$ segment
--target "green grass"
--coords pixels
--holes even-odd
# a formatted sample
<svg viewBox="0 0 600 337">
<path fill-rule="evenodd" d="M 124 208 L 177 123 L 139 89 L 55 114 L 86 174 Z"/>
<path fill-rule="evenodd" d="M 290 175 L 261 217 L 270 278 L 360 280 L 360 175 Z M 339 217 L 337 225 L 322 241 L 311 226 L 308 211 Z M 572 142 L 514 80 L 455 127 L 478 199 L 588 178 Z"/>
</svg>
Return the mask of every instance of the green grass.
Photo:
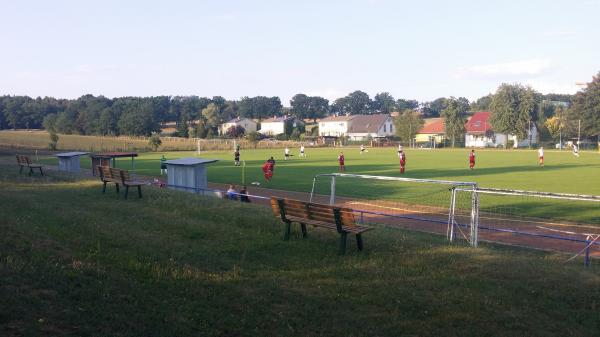
<svg viewBox="0 0 600 337">
<path fill-rule="evenodd" d="M 568 256 L 488 245 L 476 249 L 446 243 L 443 237 L 378 227 L 365 235 L 365 252 L 356 253 L 352 242 L 347 256 L 337 256 L 338 234 L 312 228 L 307 239 L 302 240 L 296 227 L 289 242 L 282 241 L 283 228 L 265 208 L 160 189 L 145 188 L 143 199 L 124 200 L 111 189 L 103 196 L 99 182 L 61 177 L 17 176 L 13 166 L 0 165 L 0 210 L 3 215 L 0 225 L 0 329 L 1 335 L 152 336 L 371 336 L 590 336 L 600 334 L 600 275 L 596 268 L 584 269 L 580 260 L 564 264 Z"/>
<path fill-rule="evenodd" d="M 407 149 L 407 171 L 404 177 L 476 182 L 478 186 L 539 191 L 600 195 L 600 180 L 596 177 L 600 169 L 600 154 L 595 152 L 583 152 L 580 157 L 573 156 L 570 151 L 546 151 L 546 164 L 543 168 L 537 165 L 537 150 L 477 150 L 477 164 L 475 170 L 468 170 L 468 149 L 446 150 L 419 150 Z M 288 161 L 283 161 L 283 149 L 265 150 L 242 150 L 242 158 L 246 163 L 246 183 L 259 180 L 261 187 L 306 192 L 310 192 L 315 174 L 337 172 L 337 155 L 341 149 L 325 148 L 307 148 L 307 159 L 296 157 Z M 485 211 L 582 222 L 600 226 L 600 207 L 595 203 L 580 203 L 518 197 L 501 197 L 482 195 L 480 208 Z M 395 199 L 410 203 L 448 205 L 449 195 L 445 186 L 405 185 L 356 180 L 337 183 L 337 194 L 370 199 Z M 373 148 L 361 156 L 357 147 L 343 149 L 346 157 L 347 173 L 389 176 L 400 176 L 396 148 Z M 208 179 L 213 182 L 241 184 L 242 168 L 233 166 L 233 153 L 222 152 L 203 152 L 202 157 L 219 159 L 220 161 L 209 166 Z M 164 154 L 168 159 L 196 156 L 195 152 L 169 152 L 165 153 L 143 153 L 136 160 L 136 171 L 142 175 L 159 176 L 159 157 Z M 277 161 L 274 180 L 265 183 L 260 167 L 269 156 L 274 156 Z M 317 192 L 329 194 L 329 183 L 325 178 L 317 183 Z M 120 167 L 129 168 L 131 164 L 128 159 L 122 159 L 117 162 Z M 81 166 L 90 167 L 90 159 L 84 156 Z M 468 200 L 463 198 L 466 207 L 470 207 Z M 293 154 L 298 155 L 298 149 L 292 149 Z M 57 162 L 54 158 L 48 162 Z"/>
</svg>

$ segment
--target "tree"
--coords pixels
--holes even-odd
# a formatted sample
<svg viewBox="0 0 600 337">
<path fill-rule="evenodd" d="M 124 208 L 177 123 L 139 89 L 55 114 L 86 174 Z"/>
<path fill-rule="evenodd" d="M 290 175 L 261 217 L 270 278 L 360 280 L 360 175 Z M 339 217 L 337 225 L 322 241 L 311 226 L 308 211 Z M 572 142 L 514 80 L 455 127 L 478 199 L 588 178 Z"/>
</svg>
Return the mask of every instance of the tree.
<svg viewBox="0 0 600 337">
<path fill-rule="evenodd" d="M 504 83 L 497 90 L 493 97 L 490 105 L 491 111 L 490 123 L 495 131 L 506 134 L 508 140 L 508 134 L 513 134 L 520 138 L 526 138 L 530 126 L 530 122 L 536 120 L 536 114 L 539 102 L 539 96 L 533 89 L 517 84 L 512 85 Z"/>
<path fill-rule="evenodd" d="M 219 124 L 219 109 L 217 105 L 213 103 L 210 103 L 207 107 L 202 110 L 201 115 L 203 119 L 206 123 L 206 125 L 209 129 L 214 130 L 218 128 Z"/>
<path fill-rule="evenodd" d="M 441 111 L 445 108 L 446 98 L 442 97 L 433 101 L 424 103 L 423 105 L 422 112 L 424 118 L 436 117 L 440 117 Z"/>
<path fill-rule="evenodd" d="M 575 97 L 573 99 L 573 103 L 569 111 L 569 119 L 574 124 L 581 120 L 581 134 L 583 137 L 587 137 L 600 134 L 600 71 L 596 76 L 594 76 L 591 82 L 587 84 L 586 88 L 576 93 Z"/>
<path fill-rule="evenodd" d="M 49 135 L 50 139 L 49 148 L 51 150 L 55 150 L 57 149 L 57 145 L 59 138 L 59 137 L 54 131 L 50 131 Z"/>
<path fill-rule="evenodd" d="M 227 129 L 225 133 L 228 137 L 233 138 L 238 138 L 244 135 L 245 131 L 245 130 L 242 126 L 238 125 L 232 125 Z"/>
<path fill-rule="evenodd" d="M 151 148 L 156 152 L 161 144 L 162 144 L 162 142 L 158 133 L 154 132 L 149 138 L 149 142 L 148 143 Z"/>
<path fill-rule="evenodd" d="M 351 93 L 347 96 L 347 105 L 350 114 L 354 115 L 361 114 L 369 114 L 372 112 L 371 105 L 372 107 L 372 102 L 367 93 L 358 90 Z"/>
<path fill-rule="evenodd" d="M 383 92 L 375 95 L 372 104 L 372 109 L 376 112 L 381 113 L 385 113 L 387 114 L 393 111 L 396 107 L 396 103 L 392 95 L 387 92 Z"/>
<path fill-rule="evenodd" d="M 416 110 L 419 106 L 419 102 L 415 100 L 398 99 L 396 102 L 396 108 L 398 111 L 411 110 Z"/>
<path fill-rule="evenodd" d="M 475 101 L 473 101 L 470 105 L 470 110 L 473 111 L 484 111 L 489 110 L 493 95 L 492 94 L 488 94 L 488 95 L 479 98 Z"/>
<path fill-rule="evenodd" d="M 294 116 L 300 119 L 304 119 L 308 117 L 310 106 L 310 99 L 307 95 L 303 94 L 295 94 L 290 101 L 290 105 L 292 109 L 291 111 Z"/>
<path fill-rule="evenodd" d="M 48 115 L 44 118 L 43 125 L 44 129 L 49 132 L 56 132 L 56 126 L 57 114 L 53 113 Z"/>
<path fill-rule="evenodd" d="M 563 127 L 563 125 L 562 120 L 557 115 L 546 120 L 544 124 L 553 139 L 555 140 L 559 138 L 561 134 Z"/>
<path fill-rule="evenodd" d="M 456 139 L 461 137 L 464 135 L 466 118 L 466 113 L 469 108 L 468 101 L 463 100 L 452 97 L 445 100 L 445 108 L 441 111 L 441 115 L 444 119 L 445 131 L 446 136 L 451 139 L 451 146 L 454 147 Z"/>
<path fill-rule="evenodd" d="M 396 131 L 396 135 L 405 143 L 410 142 L 424 125 L 424 121 L 420 113 L 414 110 L 404 110 L 398 117 L 394 118 L 394 123 Z"/>
<path fill-rule="evenodd" d="M 254 145 L 255 149 L 257 144 L 262 138 L 262 134 L 256 131 L 252 131 L 246 135 L 246 138 Z"/>
</svg>

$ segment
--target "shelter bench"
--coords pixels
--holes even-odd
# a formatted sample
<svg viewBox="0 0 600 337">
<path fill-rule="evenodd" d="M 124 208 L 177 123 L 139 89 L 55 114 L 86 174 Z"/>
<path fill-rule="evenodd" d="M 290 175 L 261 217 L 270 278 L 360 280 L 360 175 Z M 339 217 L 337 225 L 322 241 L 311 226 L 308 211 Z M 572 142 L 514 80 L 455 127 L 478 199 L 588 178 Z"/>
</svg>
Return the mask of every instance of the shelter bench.
<svg viewBox="0 0 600 337">
<path fill-rule="evenodd" d="M 116 190 L 119 194 L 119 185 L 125 186 L 125 200 L 128 196 L 129 187 L 137 187 L 138 193 L 139 198 L 142 198 L 141 186 L 145 184 L 144 182 L 140 181 L 133 180 L 129 172 L 130 171 L 115 168 L 111 168 L 106 166 L 97 166 L 97 168 L 100 178 L 103 183 L 103 193 L 105 193 L 107 183 L 111 182 L 116 184 Z"/>
<path fill-rule="evenodd" d="M 363 249 L 362 233 L 374 228 L 357 224 L 355 220 L 353 209 L 334 206 L 304 202 L 297 200 L 272 197 L 271 202 L 272 209 L 275 216 L 280 218 L 285 225 L 284 240 L 289 240 L 291 227 L 291 223 L 295 222 L 301 225 L 303 239 L 307 236 L 307 225 L 310 225 L 336 231 L 341 235 L 339 252 L 342 256 L 346 251 L 347 234 L 355 234 L 358 251 Z"/>
<path fill-rule="evenodd" d="M 39 164 L 35 164 L 31 162 L 30 158 L 24 155 L 16 155 L 17 162 L 20 167 L 19 173 L 21 174 L 24 167 L 28 167 L 29 169 L 29 175 L 32 175 L 34 169 L 39 169 L 41 175 L 43 176 L 43 165 Z"/>
</svg>

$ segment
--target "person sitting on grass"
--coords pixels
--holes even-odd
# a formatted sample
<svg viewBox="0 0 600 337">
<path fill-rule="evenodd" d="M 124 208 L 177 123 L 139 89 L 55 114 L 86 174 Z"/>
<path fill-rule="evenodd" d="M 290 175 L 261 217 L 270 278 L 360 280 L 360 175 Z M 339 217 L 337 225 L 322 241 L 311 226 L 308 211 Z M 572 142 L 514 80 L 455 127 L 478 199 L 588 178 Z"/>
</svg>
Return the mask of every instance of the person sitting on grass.
<svg viewBox="0 0 600 337">
<path fill-rule="evenodd" d="M 250 203 L 250 200 L 248 196 L 247 191 L 246 185 L 243 185 L 239 193 L 240 195 L 240 200 L 241 202 Z"/>
<path fill-rule="evenodd" d="M 235 191 L 235 186 L 232 184 L 230 184 L 228 189 L 226 193 L 227 198 L 231 200 L 237 200 L 237 194 L 238 194 L 236 190 Z"/>
</svg>

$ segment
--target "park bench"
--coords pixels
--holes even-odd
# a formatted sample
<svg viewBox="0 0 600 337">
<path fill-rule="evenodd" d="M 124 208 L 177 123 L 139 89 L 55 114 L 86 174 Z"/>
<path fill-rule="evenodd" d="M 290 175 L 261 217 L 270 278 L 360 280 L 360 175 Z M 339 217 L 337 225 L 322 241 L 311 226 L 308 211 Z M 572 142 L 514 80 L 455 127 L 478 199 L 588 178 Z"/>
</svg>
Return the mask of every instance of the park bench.
<svg viewBox="0 0 600 337">
<path fill-rule="evenodd" d="M 142 198 L 141 186 L 145 184 L 144 182 L 133 180 L 129 172 L 130 171 L 115 168 L 111 168 L 106 166 L 97 166 L 97 168 L 100 178 L 104 185 L 103 188 L 103 193 L 105 192 L 107 183 L 110 182 L 117 184 L 116 185 L 117 194 L 119 191 L 119 185 L 125 186 L 125 199 L 127 199 L 129 187 L 137 187 L 138 193 L 139 198 Z"/>
<path fill-rule="evenodd" d="M 109 166 L 96 166 L 99 178 L 103 183 L 103 188 L 102 192 L 105 193 L 106 189 L 107 183 L 115 183 L 116 188 L 116 192 L 119 193 L 119 191 L 120 175 L 115 177 L 112 176 L 111 170 Z"/>
<path fill-rule="evenodd" d="M 357 224 L 355 220 L 354 213 L 352 209 L 335 206 L 297 201 L 299 200 L 286 199 L 271 197 L 271 204 L 273 212 L 276 217 L 280 217 L 286 226 L 284 236 L 284 240 L 289 240 L 291 225 L 294 222 L 300 224 L 303 237 L 307 237 L 307 229 L 306 225 L 310 225 L 336 231 L 340 234 L 340 254 L 345 254 L 347 234 L 355 234 L 357 245 L 359 252 L 363 249 L 362 233 L 374 228 Z"/>
<path fill-rule="evenodd" d="M 17 162 L 20 167 L 19 173 L 21 174 L 24 167 L 28 167 L 29 169 L 29 175 L 33 174 L 33 169 L 39 169 L 41 175 L 43 176 L 43 169 L 42 171 L 43 166 L 40 164 L 36 164 L 32 163 L 28 156 L 22 155 L 16 155 L 17 161 Z"/>
</svg>

